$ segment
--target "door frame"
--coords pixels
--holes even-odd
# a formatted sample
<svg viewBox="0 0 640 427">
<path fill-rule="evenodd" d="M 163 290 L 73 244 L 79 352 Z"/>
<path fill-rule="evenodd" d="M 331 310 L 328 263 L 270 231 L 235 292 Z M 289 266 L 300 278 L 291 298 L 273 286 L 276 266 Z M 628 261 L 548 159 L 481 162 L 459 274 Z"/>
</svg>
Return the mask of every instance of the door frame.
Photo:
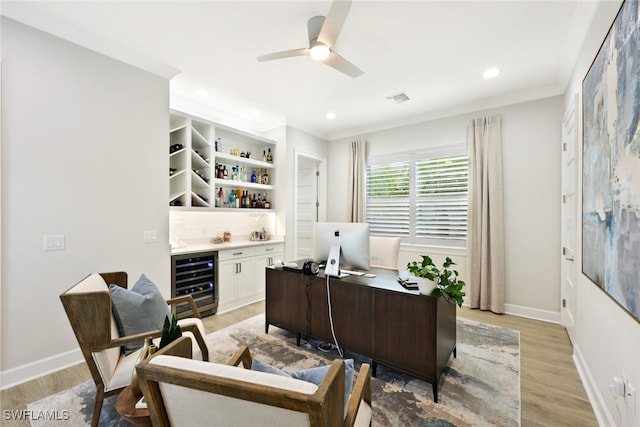
<svg viewBox="0 0 640 427">
<path fill-rule="evenodd" d="M 578 202 L 579 190 L 578 181 L 578 110 L 579 106 L 578 94 L 574 94 L 565 112 L 562 123 L 562 142 L 561 183 L 562 202 L 561 215 L 561 280 L 560 299 L 561 323 L 565 328 L 572 343 L 575 338 L 575 329 L 574 324 L 576 315 L 577 299 L 578 253 L 577 249 L 579 241 L 578 237 Z M 568 179 L 573 179 L 573 204 L 566 204 L 566 196 L 565 192 Z M 573 162 L 567 170 L 566 152 L 573 156 Z M 568 242 L 573 241 L 574 248 L 567 248 Z M 573 231 L 568 225 L 568 221 L 573 221 Z M 571 231 L 574 235 L 570 236 Z M 570 282 L 573 277 L 573 283 Z"/>
<path fill-rule="evenodd" d="M 317 200 L 319 204 L 318 211 L 318 222 L 326 221 L 326 168 L 327 159 L 318 155 L 294 148 L 294 167 L 293 200 L 293 253 L 295 256 L 298 252 L 298 243 L 297 239 L 298 229 L 298 196 L 297 192 L 298 184 L 298 174 L 300 159 L 305 158 L 316 162 L 318 167 L 319 175 L 317 191 Z"/>
</svg>

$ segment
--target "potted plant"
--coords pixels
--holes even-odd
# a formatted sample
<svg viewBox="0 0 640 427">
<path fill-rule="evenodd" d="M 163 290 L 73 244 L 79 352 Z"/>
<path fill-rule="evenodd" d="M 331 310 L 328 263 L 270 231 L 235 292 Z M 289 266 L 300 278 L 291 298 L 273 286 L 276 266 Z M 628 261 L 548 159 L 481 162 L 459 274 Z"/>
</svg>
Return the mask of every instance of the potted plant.
<svg viewBox="0 0 640 427">
<path fill-rule="evenodd" d="M 466 285 L 463 281 L 458 279 L 458 272 L 450 268 L 453 265 L 457 265 L 447 256 L 441 270 L 437 267 L 429 256 L 422 255 L 423 259 L 421 263 L 414 261 L 407 264 L 408 271 L 418 277 L 418 285 L 421 293 L 427 294 L 436 297 L 443 297 L 461 307 L 465 294 L 462 289 Z M 421 289 L 421 277 L 432 284 L 424 289 L 424 280 Z"/>
</svg>

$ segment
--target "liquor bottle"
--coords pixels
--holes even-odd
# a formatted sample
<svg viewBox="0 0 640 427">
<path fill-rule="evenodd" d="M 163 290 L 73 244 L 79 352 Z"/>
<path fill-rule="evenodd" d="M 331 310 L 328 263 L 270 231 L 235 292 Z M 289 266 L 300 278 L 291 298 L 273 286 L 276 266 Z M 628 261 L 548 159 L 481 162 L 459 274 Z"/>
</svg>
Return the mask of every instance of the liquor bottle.
<svg viewBox="0 0 640 427">
<path fill-rule="evenodd" d="M 271 207 L 271 205 L 269 200 L 265 200 L 264 207 L 266 209 L 270 209 Z"/>
<path fill-rule="evenodd" d="M 257 181 L 256 170 L 254 169 L 251 176 L 251 181 L 252 183 L 256 183 Z"/>
<path fill-rule="evenodd" d="M 224 165 L 223 168 L 223 179 L 228 179 L 228 171 L 226 167 L 226 165 Z"/>
<path fill-rule="evenodd" d="M 266 206 L 268 203 L 267 199 L 266 198 L 266 192 L 265 195 L 264 195 L 262 200 L 261 205 L 262 208 L 266 208 Z"/>
<path fill-rule="evenodd" d="M 262 161 L 265 162 L 267 161 L 266 150 L 263 150 L 263 152 Z"/>
<path fill-rule="evenodd" d="M 222 187 L 220 187 L 218 191 L 216 202 L 216 206 L 218 207 L 222 207 L 224 203 L 224 192 Z"/>
<path fill-rule="evenodd" d="M 250 202 L 250 206 L 251 208 L 255 208 L 256 206 L 256 197 L 255 193 L 254 193 L 251 198 Z"/>
<path fill-rule="evenodd" d="M 222 151 L 222 144 L 221 139 L 222 138 L 218 137 L 215 142 L 215 151 L 218 151 L 216 152 Z"/>
<path fill-rule="evenodd" d="M 269 176 L 266 170 L 265 171 L 262 175 L 262 184 L 267 185 L 269 184 Z"/>
<path fill-rule="evenodd" d="M 267 157 L 267 162 L 272 163 L 273 163 L 273 158 L 270 147 L 268 150 Z"/>
<path fill-rule="evenodd" d="M 231 179 L 235 181 L 239 180 L 238 179 L 238 167 L 237 165 L 234 167 L 232 167 L 232 172 Z"/>
<path fill-rule="evenodd" d="M 262 169 L 258 168 L 257 170 L 256 183 L 262 184 Z"/>
</svg>

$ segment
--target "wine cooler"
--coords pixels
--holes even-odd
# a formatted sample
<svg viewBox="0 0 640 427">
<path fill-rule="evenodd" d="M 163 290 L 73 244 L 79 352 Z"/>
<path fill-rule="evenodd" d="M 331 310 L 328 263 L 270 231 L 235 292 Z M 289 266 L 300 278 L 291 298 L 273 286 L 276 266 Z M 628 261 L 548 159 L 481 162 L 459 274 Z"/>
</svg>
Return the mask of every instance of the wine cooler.
<svg viewBox="0 0 640 427">
<path fill-rule="evenodd" d="M 171 292 L 174 297 L 188 295 L 192 296 L 202 316 L 207 316 L 216 313 L 218 305 L 218 287 L 216 283 L 216 270 L 217 252 L 212 252 L 192 253 L 172 256 L 172 275 Z M 182 318 L 181 314 L 190 310 L 187 303 L 177 305 L 176 310 L 177 317 Z"/>
</svg>

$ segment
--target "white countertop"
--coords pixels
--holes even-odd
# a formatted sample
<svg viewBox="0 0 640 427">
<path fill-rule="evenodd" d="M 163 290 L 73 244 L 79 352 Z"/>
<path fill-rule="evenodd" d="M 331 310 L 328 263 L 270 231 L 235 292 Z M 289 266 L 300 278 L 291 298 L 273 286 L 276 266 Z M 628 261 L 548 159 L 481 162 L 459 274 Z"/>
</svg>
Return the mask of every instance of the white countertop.
<svg viewBox="0 0 640 427">
<path fill-rule="evenodd" d="M 212 243 L 212 239 L 202 239 L 186 241 L 185 240 L 186 246 L 174 247 L 170 250 L 172 255 L 179 255 L 184 254 L 232 249 L 246 247 L 259 246 L 284 243 L 284 236 L 277 236 L 268 240 L 254 241 L 248 239 L 242 240 L 233 240 L 229 242 L 219 243 Z"/>
</svg>

